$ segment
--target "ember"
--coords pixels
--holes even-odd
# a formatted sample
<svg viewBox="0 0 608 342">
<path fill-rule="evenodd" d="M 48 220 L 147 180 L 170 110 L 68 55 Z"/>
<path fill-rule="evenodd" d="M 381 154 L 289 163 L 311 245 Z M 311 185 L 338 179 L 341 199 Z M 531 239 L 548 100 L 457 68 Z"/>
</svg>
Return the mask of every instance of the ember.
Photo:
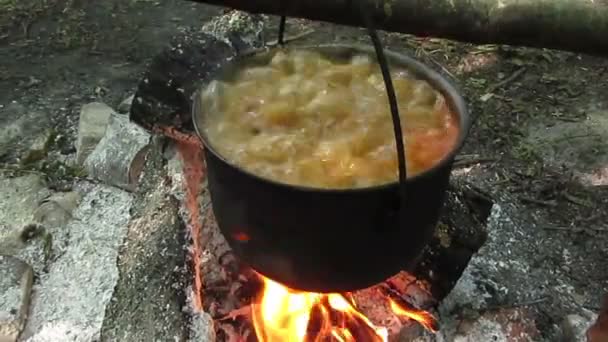
<svg viewBox="0 0 608 342">
<path fill-rule="evenodd" d="M 341 294 L 335 293 L 325 294 L 296 291 L 260 275 L 264 285 L 262 293 L 257 303 L 252 304 L 252 317 L 257 337 L 260 342 L 283 341 L 324 341 L 328 340 L 337 341 L 388 341 L 388 330 L 384 327 L 377 326 L 358 309 L 355 299 L 351 294 Z M 434 333 L 437 324 L 433 316 L 424 311 L 406 308 L 400 305 L 386 295 L 384 305 L 389 306 L 394 314 L 400 318 L 410 320 L 415 320 Z"/>
<path fill-rule="evenodd" d="M 159 129 L 159 131 L 166 136 L 172 138 L 176 142 L 176 146 L 183 161 L 183 170 L 185 190 L 186 194 L 185 203 L 189 213 L 189 232 L 192 239 L 191 258 L 193 266 L 194 280 L 192 297 L 194 302 L 195 310 L 200 311 L 203 309 L 201 264 L 201 259 L 200 254 L 202 250 L 200 237 L 202 224 L 200 218 L 200 214 L 198 202 L 198 198 L 204 176 L 205 168 L 202 157 L 203 151 L 199 141 L 194 137 L 190 135 L 178 132 L 177 130 L 170 128 Z"/>
</svg>

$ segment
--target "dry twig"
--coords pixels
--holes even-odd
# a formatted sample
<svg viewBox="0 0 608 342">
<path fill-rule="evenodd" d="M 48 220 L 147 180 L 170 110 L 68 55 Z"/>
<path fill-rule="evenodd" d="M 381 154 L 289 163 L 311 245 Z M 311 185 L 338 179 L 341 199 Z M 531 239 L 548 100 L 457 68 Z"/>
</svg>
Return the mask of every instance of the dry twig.
<svg viewBox="0 0 608 342">
<path fill-rule="evenodd" d="M 283 39 L 284 43 L 286 43 L 300 39 L 310 35 L 315 32 L 315 31 L 311 29 L 291 36 L 288 36 Z M 272 47 L 279 45 L 278 40 L 274 40 L 267 43 L 266 46 L 271 47 Z"/>
<path fill-rule="evenodd" d="M 527 197 L 523 196 L 520 196 L 520 200 L 523 202 L 553 207 L 557 206 L 557 202 L 554 200 L 541 200 Z"/>
<path fill-rule="evenodd" d="M 526 67 L 522 67 L 513 73 L 513 74 L 499 82 L 488 88 L 487 93 L 492 93 L 499 89 L 499 88 L 503 87 L 517 79 L 520 76 L 526 71 Z"/>
<path fill-rule="evenodd" d="M 498 159 L 496 158 L 486 157 L 482 157 L 478 155 L 462 155 L 456 157 L 453 166 L 455 168 L 466 167 L 475 164 L 488 163 L 492 163 L 498 161 Z"/>
</svg>

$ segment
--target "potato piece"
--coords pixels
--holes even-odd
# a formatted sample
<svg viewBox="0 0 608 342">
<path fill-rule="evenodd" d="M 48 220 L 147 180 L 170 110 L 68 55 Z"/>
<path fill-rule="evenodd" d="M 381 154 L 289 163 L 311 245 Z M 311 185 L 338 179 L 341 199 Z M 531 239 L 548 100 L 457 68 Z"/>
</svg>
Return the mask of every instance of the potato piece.
<svg viewBox="0 0 608 342">
<path fill-rule="evenodd" d="M 348 161 L 342 161 L 329 166 L 327 169 L 327 178 L 328 176 L 331 186 L 328 187 L 342 187 L 340 188 L 348 187 L 352 187 L 355 183 L 355 175 L 351 167 L 351 163 Z"/>
<path fill-rule="evenodd" d="M 413 97 L 413 85 L 411 81 L 403 78 L 393 78 L 393 85 L 395 90 L 395 94 L 398 102 L 400 106 L 408 106 Z"/>
<path fill-rule="evenodd" d="M 246 149 L 246 153 L 255 160 L 260 161 L 264 161 L 272 163 L 278 163 L 285 162 L 294 151 L 293 146 L 293 137 L 285 135 L 280 135 L 265 133 L 252 137 Z"/>
<path fill-rule="evenodd" d="M 308 115 L 315 115 L 320 116 L 320 119 L 329 121 L 341 119 L 347 116 L 349 111 L 348 107 L 349 107 L 352 100 L 352 95 L 351 93 L 341 89 L 337 89 L 333 91 L 323 91 L 319 93 L 306 105 L 300 109 L 303 114 Z"/>
<path fill-rule="evenodd" d="M 378 90 L 365 80 L 360 81 L 356 80 L 351 83 L 350 91 L 354 98 L 350 108 L 352 108 L 351 112 L 358 115 L 371 116 L 376 116 L 378 112 L 383 110 L 384 108 L 388 108 L 388 104 L 386 94 Z"/>
<path fill-rule="evenodd" d="M 245 112 L 258 110 L 261 105 L 266 102 L 272 100 L 275 96 L 276 91 L 271 83 L 260 83 L 253 81 L 247 81 L 243 82 L 239 82 L 236 84 L 227 92 L 228 94 L 226 101 L 227 105 L 237 112 Z"/>
<path fill-rule="evenodd" d="M 296 74 L 281 78 L 279 85 L 278 83 L 279 88 L 278 95 L 281 96 L 299 96 L 300 91 L 302 86 L 302 84 L 305 80 L 303 76 Z"/>
<path fill-rule="evenodd" d="M 353 77 L 353 68 L 348 65 L 334 65 L 320 72 L 319 77 L 325 79 L 330 85 L 335 86 L 343 86 L 348 85 L 351 81 Z"/>
<path fill-rule="evenodd" d="M 351 67 L 352 77 L 354 79 L 365 79 L 369 76 L 372 71 L 374 64 L 372 64 L 371 59 L 367 56 L 362 55 L 360 56 L 354 56 L 351 60 L 351 64 L 350 62 Z"/>
<path fill-rule="evenodd" d="M 354 133 L 350 134 L 351 142 L 351 150 L 353 155 L 358 156 L 363 156 L 376 149 L 381 145 L 384 144 L 387 139 L 391 137 L 391 132 L 387 132 L 384 130 L 379 129 L 370 127 L 370 128 L 365 127 Z"/>
<path fill-rule="evenodd" d="M 297 118 L 295 114 L 295 107 L 293 102 L 283 99 L 283 100 L 268 102 L 263 105 L 260 109 L 260 112 L 265 121 L 272 125 L 280 125 L 285 126 L 292 125 L 296 122 Z"/>
<path fill-rule="evenodd" d="M 367 82 L 378 91 L 386 92 L 386 89 L 384 81 L 382 75 L 379 73 L 373 73 L 367 78 Z"/>
<path fill-rule="evenodd" d="M 270 62 L 270 65 L 280 71 L 284 74 L 289 74 L 293 72 L 293 65 L 290 60 L 288 55 L 284 52 L 286 51 L 278 50 L 272 58 Z"/>
<path fill-rule="evenodd" d="M 350 158 L 351 153 L 350 150 L 349 141 L 343 139 L 327 140 L 322 141 L 317 145 L 316 149 L 313 154 L 315 157 L 319 158 L 322 162 L 329 163 L 334 163 L 341 159 Z"/>
<path fill-rule="evenodd" d="M 414 129 L 425 128 L 423 129 L 437 128 L 441 127 L 442 123 L 441 117 L 440 117 L 435 110 L 424 107 L 413 107 L 405 109 L 402 115 L 403 119 L 402 126 L 409 129 Z"/>
<path fill-rule="evenodd" d="M 327 66 L 323 61 L 323 57 L 319 53 L 311 51 L 303 50 L 297 50 L 292 52 L 291 56 L 292 58 L 293 72 L 300 75 L 305 76 L 311 76 L 318 72 L 320 64 L 324 64 Z"/>
<path fill-rule="evenodd" d="M 320 79 L 305 79 L 300 83 L 300 88 L 298 92 L 297 105 L 300 106 L 304 106 L 310 102 L 320 93 L 329 91 L 329 86 L 326 80 Z"/>
<path fill-rule="evenodd" d="M 412 96 L 410 106 L 414 107 L 434 107 L 437 101 L 440 94 L 425 81 L 418 80 L 414 82 L 412 89 Z"/>
<path fill-rule="evenodd" d="M 309 184 L 324 184 L 326 180 L 324 167 L 321 161 L 315 158 L 309 158 L 300 159 L 296 163 L 296 167 L 298 171 L 298 176 L 300 180 Z"/>
</svg>

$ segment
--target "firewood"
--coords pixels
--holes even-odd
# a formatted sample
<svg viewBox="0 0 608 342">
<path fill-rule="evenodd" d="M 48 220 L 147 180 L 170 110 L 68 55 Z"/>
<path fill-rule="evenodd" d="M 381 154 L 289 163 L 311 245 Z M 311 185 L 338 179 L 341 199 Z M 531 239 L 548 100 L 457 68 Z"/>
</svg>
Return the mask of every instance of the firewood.
<svg viewBox="0 0 608 342">
<path fill-rule="evenodd" d="M 413 34 L 419 36 L 430 36 L 480 44 L 505 44 L 557 49 L 608 56 L 608 48 L 608 3 L 600 1 L 560 0 L 438 0 L 430 1 L 390 0 L 361 0 L 366 2 L 374 17 L 379 28 L 389 31 Z M 352 26 L 364 26 L 355 1 L 327 0 L 302 0 L 280 1 L 254 0 L 247 1 L 235 0 L 190 0 L 192 1 L 228 7 L 250 12 L 289 16 Z"/>
</svg>

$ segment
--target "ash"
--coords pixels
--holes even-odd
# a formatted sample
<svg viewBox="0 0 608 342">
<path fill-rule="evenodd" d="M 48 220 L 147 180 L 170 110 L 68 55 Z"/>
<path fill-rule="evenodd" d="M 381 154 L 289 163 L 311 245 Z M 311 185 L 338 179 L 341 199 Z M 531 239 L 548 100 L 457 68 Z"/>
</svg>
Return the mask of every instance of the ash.
<svg viewBox="0 0 608 342">
<path fill-rule="evenodd" d="M 97 340 L 103 321 L 105 308 L 112 296 L 118 276 L 116 262 L 119 248 L 126 234 L 132 197 L 127 192 L 111 187 L 82 183 L 77 185 L 78 191 L 85 194 L 82 203 L 73 214 L 74 218 L 65 228 L 68 232 L 65 250 L 51 266 L 48 273 L 44 273 L 34 287 L 32 302 L 32 310 L 23 337 L 26 342 L 88 341 Z"/>
</svg>

